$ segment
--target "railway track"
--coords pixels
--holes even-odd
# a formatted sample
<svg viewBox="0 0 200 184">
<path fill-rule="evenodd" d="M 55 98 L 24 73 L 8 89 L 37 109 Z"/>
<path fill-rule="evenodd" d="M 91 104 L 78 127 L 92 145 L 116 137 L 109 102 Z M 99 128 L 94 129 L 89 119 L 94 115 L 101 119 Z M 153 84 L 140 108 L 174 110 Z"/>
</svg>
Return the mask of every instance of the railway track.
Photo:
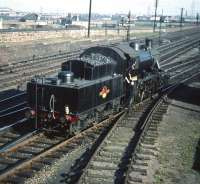
<svg viewBox="0 0 200 184">
<path fill-rule="evenodd" d="M 1 115 L 5 112 L 9 110 L 9 109 L 15 107 L 13 106 L 17 106 L 20 103 L 25 103 L 26 97 L 26 92 L 21 92 L 17 94 L 15 94 L 13 95 L 5 98 L 1 100 L 0 101 L 0 115 Z"/>
<path fill-rule="evenodd" d="M 189 43 L 187 43 L 178 47 L 173 50 L 166 53 L 162 55 L 161 54 L 160 63 L 161 66 L 169 62 L 174 59 L 179 57 L 181 55 L 186 53 L 195 48 L 197 48 L 200 40 L 194 39 L 196 40 L 190 40 Z"/>
<path fill-rule="evenodd" d="M 28 66 L 23 66 L 19 65 L 19 67 L 16 67 L 16 71 L 20 70 L 21 71 L 20 67 L 24 70 L 26 70 L 27 68 L 28 74 L 20 74 L 20 76 L 17 74 L 11 77 L 9 81 L 7 78 L 0 79 L 2 83 L 2 88 L 5 87 L 15 86 L 18 83 L 27 82 L 25 81 L 29 80 L 38 72 L 43 75 L 50 75 L 56 72 L 60 69 L 60 64 L 65 56 L 61 56 L 56 59 L 55 58 L 49 61 L 48 62 L 48 58 L 45 58 L 45 61 L 50 63 L 47 66 L 37 62 L 36 65 L 35 64 L 29 72 L 27 67 L 30 67 L 30 63 L 28 63 Z M 166 63 L 161 61 L 160 65 L 162 69 L 171 73 L 178 72 L 175 70 L 179 69 L 178 73 L 179 72 L 181 67 L 189 66 L 194 63 L 195 65 L 195 61 L 198 61 L 198 58 L 194 59 L 195 56 L 190 57 L 180 61 L 181 60 L 174 61 L 174 59 L 172 58 L 178 57 L 180 54 L 177 50 L 181 50 L 181 54 L 183 51 L 185 52 L 184 48 L 186 48 L 186 50 L 189 50 L 193 48 L 193 46 L 190 48 L 185 47 L 183 43 L 189 44 L 193 44 L 193 42 L 198 43 L 198 40 L 193 38 L 187 38 L 186 40 L 184 39 L 180 41 L 173 43 L 176 45 L 175 50 L 171 51 L 170 51 L 165 55 L 172 59 L 172 61 Z M 0 114 L 0 122 L 4 122 L 6 118 L 8 120 L 9 115 L 10 116 L 14 116 L 21 113 L 22 115 L 28 109 L 26 101 L 23 99 L 24 98 L 25 98 L 25 94 L 23 94 L 23 98 L 20 96 L 16 100 L 16 102 L 12 102 L 11 98 L 8 104 L 7 102 L 9 99 L 7 100 L 2 100 L 0 105 L 1 109 Z M 73 56 L 73 52 L 70 56 L 71 57 L 76 57 L 78 56 Z M 178 52 L 174 55 L 172 55 L 176 52 Z M 176 48 L 178 45 L 180 47 Z M 6 80 L 6 84 L 4 83 Z M 168 44 L 167 49 L 169 46 Z M 163 45 L 162 48 L 164 47 Z M 196 54 L 195 52 L 194 55 Z"/>
<path fill-rule="evenodd" d="M 163 114 L 165 114 L 168 106 L 167 95 L 171 93 L 179 84 L 175 84 L 166 89 L 167 93 L 157 98 L 152 107 L 146 114 L 142 120 L 137 118 L 137 113 L 126 114 L 119 120 L 116 123 L 99 146 L 91 157 L 83 170 L 81 177 L 78 172 L 77 177 L 80 177 L 78 183 L 96 184 L 105 183 L 125 183 L 129 184 L 147 182 L 146 177 L 149 173 L 148 168 L 153 167 L 152 160 L 156 157 L 157 153 L 156 145 L 157 132 L 157 128 L 159 123 L 162 119 Z M 182 82 L 186 81 L 197 75 L 197 74 L 192 75 L 186 77 Z M 198 75 L 200 74 L 199 70 Z M 142 107 L 142 111 L 144 110 Z"/>
<path fill-rule="evenodd" d="M 138 140 L 137 144 L 133 153 L 132 154 L 132 158 L 125 176 L 124 183 L 127 184 L 140 183 L 144 183 L 149 182 L 147 176 L 153 177 L 150 171 L 152 167 L 156 167 L 154 165 L 154 159 L 156 159 L 157 154 L 156 141 L 158 134 L 158 127 L 160 122 L 161 122 L 163 114 L 165 114 L 167 110 L 169 102 L 169 99 L 167 99 L 167 96 L 173 92 L 179 85 L 180 83 L 176 84 L 166 90 L 170 90 L 165 94 L 164 98 L 157 102 L 156 106 L 153 108 L 151 113 L 147 119 L 141 131 L 141 135 Z M 189 80 L 199 75 L 200 75 L 200 69 L 197 73 L 186 77 L 181 83 L 187 82 Z"/>
<path fill-rule="evenodd" d="M 196 58 L 192 61 L 191 60 L 190 65 L 187 65 L 178 69 L 174 71 L 174 67 L 171 72 L 170 83 L 172 85 L 180 83 L 181 81 L 185 81 L 183 80 L 191 77 L 189 76 L 195 75 L 193 74 L 199 73 L 200 69 L 199 64 L 200 61 L 198 57 Z"/>
<path fill-rule="evenodd" d="M 56 159 L 60 158 L 64 154 L 69 152 L 76 147 L 83 141 L 89 138 L 91 139 L 95 139 L 99 138 L 105 134 L 112 125 L 115 118 L 117 118 L 123 112 L 121 112 L 116 115 L 111 117 L 108 119 L 103 121 L 75 136 L 69 139 L 65 137 L 57 135 L 52 136 L 48 136 L 43 133 L 45 132 L 38 132 L 27 138 L 24 141 L 10 147 L 5 150 L 1 151 L 0 168 L 0 183 L 19 183 L 23 182 L 26 178 L 31 176 L 34 172 L 40 170 L 44 164 L 50 164 Z"/>
<path fill-rule="evenodd" d="M 20 109 L 27 108 L 25 107 L 29 108 L 26 106 L 28 106 L 26 101 L 19 103 L 16 105 L 14 105 L 5 109 L 0 111 L 0 120 L 1 118 L 1 117 L 7 115 L 5 114 L 9 114 L 14 111 L 18 111 Z"/>
<path fill-rule="evenodd" d="M 5 126 L 2 128 L 0 128 L 0 153 L 5 151 L 7 149 L 20 142 L 24 141 L 32 131 L 33 127 L 26 118 L 19 120 L 14 123 L 7 126 Z M 23 127 L 23 130 L 20 128 Z"/>
<path fill-rule="evenodd" d="M 26 99 L 26 94 L 25 92 L 21 92 L 17 94 L 15 94 L 2 100 L 0 100 L 0 127 L 2 127 L 11 123 L 14 121 L 20 120 L 20 119 L 24 118 L 25 114 L 25 111 L 29 109 Z"/>
<path fill-rule="evenodd" d="M 138 107 L 140 108 L 134 110 L 129 114 L 127 113 L 120 118 L 115 124 L 106 137 L 99 146 L 90 159 L 87 165 L 84 169 L 84 171 L 80 179 L 79 178 L 79 183 L 121 183 L 126 169 L 126 165 L 129 161 L 131 154 L 131 150 L 133 147 L 135 134 L 138 130 L 141 124 L 143 119 L 147 114 L 150 107 L 149 100 L 145 103 Z"/>
<path fill-rule="evenodd" d="M 136 142 L 137 142 L 134 150 L 132 153 L 131 163 L 129 163 L 123 182 L 124 183 L 130 184 L 137 183 L 141 183 L 146 181 L 145 178 L 148 174 L 148 167 L 153 167 L 153 159 L 157 156 L 156 140 L 158 133 L 157 131 L 159 122 L 162 120 L 162 116 L 167 112 L 168 104 L 168 102 L 164 99 L 160 99 L 154 106 L 138 132 L 138 137 Z"/>
<path fill-rule="evenodd" d="M 183 30 L 178 31 L 174 32 L 171 32 L 167 33 L 167 35 L 163 38 L 165 38 L 171 41 L 171 42 L 175 42 L 183 38 L 184 37 L 192 35 L 190 34 L 195 34 L 197 33 L 198 35 L 199 31 L 199 29 L 197 26 L 196 28 Z"/>
<path fill-rule="evenodd" d="M 0 107 L 1 111 L 0 112 L 0 122 L 9 121 L 8 123 L 10 122 L 9 117 L 14 117 L 18 114 L 20 115 L 19 120 L 25 113 L 25 112 L 28 108 L 28 106 L 25 99 L 27 94 L 23 93 L 21 95 L 17 95 L 13 97 L 7 98 L 3 100 L 1 100 Z M 172 60 L 171 62 L 165 63 L 167 64 L 161 62 L 161 68 L 170 73 L 178 72 L 175 70 L 188 66 L 188 67 L 197 61 L 198 63 L 198 59 L 195 52 L 193 56 L 189 57 L 184 60 Z M 52 74 L 56 72 L 60 69 L 60 64 L 57 63 L 55 64 L 43 67 L 39 66 L 41 67 L 38 70 L 36 66 L 32 67 L 31 71 L 29 71 L 29 76 L 24 76 L 20 77 L 20 82 L 26 82 L 26 81 L 31 79 L 37 71 L 42 71 L 40 72 L 44 75 L 48 75 Z M 15 85 L 17 80 L 16 77 L 12 77 L 14 78 L 7 83 L 8 86 Z M 59 59 L 59 62 L 63 61 Z M 193 58 L 197 57 L 196 58 L 196 59 Z M 12 118 L 11 119 L 12 122 Z"/>
<path fill-rule="evenodd" d="M 18 62 L 12 64 L 8 66 L 1 67 L 0 76 L 0 80 L 1 84 L 0 85 L 1 89 L 10 89 L 11 87 L 15 87 L 29 80 L 37 74 L 38 75 L 47 75 L 55 73 L 60 69 L 60 64 L 64 61 L 70 59 L 77 58 L 80 53 L 83 50 L 75 50 L 77 51 L 63 53 L 59 55 L 55 55 L 47 57 L 42 58 L 38 58 L 30 60 Z M 170 60 L 174 58 L 178 56 L 178 55 L 174 55 L 178 52 L 180 56 L 180 54 L 189 50 L 195 46 L 193 45 L 199 42 L 195 39 L 192 39 L 192 35 L 191 38 L 187 38 L 183 40 L 168 45 L 164 46 L 161 47 L 162 58 L 163 62 L 165 62 L 169 61 L 169 59 L 167 60 L 163 60 L 170 57 Z M 193 32 L 194 36 L 198 34 L 198 30 Z M 172 49 L 173 47 L 173 51 L 168 51 Z M 165 53 L 163 51 L 168 52 L 164 54 Z M 114 43 L 112 44 L 116 44 L 118 43 Z"/>
<path fill-rule="evenodd" d="M 194 49 L 195 50 L 187 53 L 187 54 L 180 57 L 176 59 L 175 59 L 168 63 L 163 65 L 161 65 L 161 67 L 164 71 L 168 73 L 174 78 L 173 76 L 175 76 L 179 73 L 183 72 L 184 70 L 187 71 L 191 69 L 192 68 L 197 67 L 197 69 L 200 61 L 199 58 L 199 51 L 197 51 Z"/>
<path fill-rule="evenodd" d="M 8 74 L 10 74 L 20 72 L 25 70 L 28 69 L 34 65 L 34 66 L 38 66 L 40 67 L 46 65 L 44 64 L 49 64 L 57 62 L 62 62 L 65 60 L 73 59 L 79 57 L 80 53 L 85 49 L 91 46 L 91 45 L 86 45 L 88 46 L 85 46 L 80 49 L 69 52 L 63 52 L 59 54 L 52 55 L 43 57 L 40 57 L 32 59 L 21 61 L 10 63 L 9 65 L 1 66 L 1 70 L 0 72 L 1 80 L 6 79 L 6 76 L 4 79 L 1 75 Z M 118 42 L 114 42 L 112 43 L 108 44 L 112 46 L 119 44 L 118 43 Z M 92 45 L 93 46 L 100 45 L 93 43 Z M 106 45 L 102 43 L 101 45 L 103 46 Z"/>
<path fill-rule="evenodd" d="M 24 92 L 5 99 L 0 101 L 0 106 L 2 110 L 0 112 L 0 118 L 1 126 L 4 126 L 9 124 L 13 122 L 14 121 L 24 118 L 25 113 L 28 109 L 29 108 L 25 100 L 26 96 L 25 92 Z M 183 60 L 182 58 L 178 60 L 173 60 L 170 62 L 166 64 L 161 65 L 162 69 L 163 69 L 169 73 L 169 74 L 179 76 L 183 69 L 184 70 L 188 71 L 188 67 L 190 71 L 190 67 L 194 68 L 193 64 L 194 65 L 198 67 L 199 57 L 199 53 L 197 52 L 193 52 Z M 51 68 L 53 69 L 51 70 L 47 69 L 47 74 L 50 74 L 55 72 L 56 71 L 54 70 L 59 70 L 60 66 L 57 66 L 57 69 L 55 66 Z M 175 80 L 173 76 L 172 78 L 172 80 Z"/>
<path fill-rule="evenodd" d="M 57 136 L 53 139 L 41 133 L 35 132 L 27 133 L 22 135 L 12 129 L 11 128 L 9 132 L 9 127 L 6 134 L 0 133 L 0 146 L 0 152 L 2 156 L 0 160 L 0 182 L 20 182 L 29 177 L 36 171 L 40 169 L 44 164 L 50 164 L 57 158 L 70 151 L 70 147 L 75 148 L 80 142 L 75 140 L 76 138 L 67 140 L 63 137 Z M 171 83 L 176 83 L 182 81 L 184 77 L 189 77 L 191 73 L 199 71 L 198 66 L 199 68 L 198 59 L 199 55 L 187 58 L 184 62 L 180 63 L 180 61 L 172 62 L 162 65 L 166 70 L 172 74 Z M 18 96 L 16 94 L 16 99 L 14 96 L 0 101 L 2 106 L 3 103 L 4 109 L 0 111 L 0 121 L 5 122 L 11 116 L 15 118 L 17 116 L 21 118 L 18 113 L 24 114 L 25 109 L 22 105 L 26 105 L 26 102 L 17 103 L 17 105 L 14 105 L 14 101 L 18 100 L 27 94 L 24 93 Z M 131 140 L 129 141 L 131 145 L 132 145 L 135 139 L 133 136 L 131 138 L 132 132 L 134 135 L 138 133 L 135 128 L 137 122 L 131 124 L 132 127 L 129 126 L 130 124 L 129 120 L 132 118 L 136 120 L 138 118 L 143 114 L 144 108 L 135 109 L 137 112 L 133 115 L 129 114 L 127 119 L 122 120 L 120 125 L 115 125 L 119 132 L 112 133 L 111 139 L 112 135 L 116 141 L 121 135 L 121 131 L 127 132 L 127 135 L 125 135 L 124 139 L 126 142 L 129 137 Z M 48 75 L 55 72 L 60 69 L 60 64 L 53 64 L 47 68 L 45 67 L 43 68 L 41 64 L 37 62 L 37 65 L 33 67 L 30 73 L 34 73 L 38 72 L 38 67 L 40 72 Z M 107 131 L 109 130 L 100 124 L 101 131 L 97 131 L 96 135 L 92 130 L 88 135 L 97 139 L 102 131 Z M 117 181 L 121 181 L 125 179 L 123 175 L 128 168 L 128 167 L 124 165 L 119 171 Z M 16 76 L 12 78 L 12 79 L 8 86 L 10 85 L 15 85 L 16 80 Z M 31 77 L 27 76 L 23 76 L 21 81 L 28 81 Z M 116 161 L 112 164 L 108 164 L 108 168 L 116 165 Z M 119 148 L 115 147 L 113 148 L 109 148 L 111 152 L 116 150 Z M 56 141 L 53 143 L 49 142 L 49 143 L 43 140 L 51 141 L 51 139 Z M 129 146 L 128 143 L 122 142 L 122 145 Z M 128 160 L 122 160 L 124 164 L 127 164 Z M 86 136 L 84 132 L 83 132 L 82 141 Z M 15 72 L 21 71 L 19 66 Z M 64 58 L 58 58 L 58 63 Z M 69 147 L 64 152 L 66 144 Z M 129 159 L 133 156 L 129 153 L 128 157 Z M 109 127 L 111 122 L 112 121 L 106 121 L 110 123 L 106 125 Z M 9 101 L 13 105 L 7 106 Z M 28 69 L 26 64 L 23 69 Z M 42 141 L 40 141 L 40 137 L 44 137 Z M 178 44 L 181 45 L 184 41 L 184 40 Z M 112 144 L 108 142 L 108 147 Z M 58 145 L 63 145 L 63 147 L 57 146 Z M 107 159 L 105 156 L 102 160 Z M 56 60 L 52 59 L 52 63 Z M 50 160 L 46 159 L 46 155 Z M 99 167 L 103 167 L 101 163 Z M 175 53 L 174 50 L 171 54 Z M 133 169 L 129 172 L 132 173 Z M 179 47 L 178 50 L 182 50 Z M 118 141 L 113 143 L 118 143 Z M 3 81 L 5 78 L 2 78 Z M 82 165 L 82 169 L 84 168 Z M 9 179 L 5 178 L 9 177 Z"/>
<path fill-rule="evenodd" d="M 61 55 L 57 55 L 41 58 L 34 60 L 19 62 L 12 66 L 7 66 L 4 68 L 2 68 L 3 72 L 0 72 L 0 75 L 2 75 L 0 79 L 1 83 L 1 87 L 4 88 L 11 86 L 15 86 L 18 83 L 22 83 L 26 81 L 31 79 L 36 73 L 40 75 L 44 74 L 45 75 L 51 73 L 57 72 L 61 63 L 65 60 L 76 58 L 77 58 L 81 51 L 82 50 L 78 50 L 71 53 L 62 53 Z M 162 46 L 161 50 L 159 49 L 161 53 L 168 51 L 166 50 L 171 50 L 161 56 L 161 64 L 167 61 L 176 57 L 187 50 L 189 50 L 194 47 L 193 43 L 194 44 L 198 42 L 196 39 L 187 38 L 169 45 L 166 45 L 166 47 Z M 189 43 L 190 47 L 187 48 L 187 47 Z M 175 49 L 171 51 L 172 48 L 176 48 Z M 9 72 L 9 76 L 5 75 L 6 74 L 8 74 Z M 179 54 L 175 54 L 173 53 L 178 53 Z M 181 53 L 179 53 L 180 51 L 181 49 Z M 167 60 L 163 59 L 167 58 Z"/>
<path fill-rule="evenodd" d="M 12 124 L 13 121 L 18 121 L 26 117 L 25 116 L 26 111 L 30 109 L 31 108 L 27 106 L 20 108 L 17 106 L 18 109 L 2 115 L 0 117 L 1 128 L 2 127 Z"/>
<path fill-rule="evenodd" d="M 113 121 L 113 117 L 93 127 L 70 139 L 61 136 L 49 137 L 42 132 L 31 133 L 18 138 L 13 135 L 13 140 L 5 141 L 4 142 L 0 150 L 1 155 L 0 164 L 0 183 L 21 183 L 33 174 L 41 169 L 44 165 L 48 165 L 53 163 L 55 159 L 57 159 L 74 149 L 89 137 L 93 137 L 94 146 L 91 149 L 89 155 L 98 155 L 93 157 L 95 162 L 89 161 L 89 165 L 85 168 L 90 168 L 90 162 L 95 166 L 95 164 L 102 169 L 105 167 L 109 170 L 104 176 L 109 176 L 104 180 L 107 181 L 110 176 L 115 173 L 112 169 L 113 168 L 117 169 L 117 178 L 113 177 L 119 181 L 125 180 L 124 175 L 128 168 L 128 162 L 132 157 L 132 151 L 125 151 L 130 148 L 134 148 L 135 138 L 143 125 L 142 122 L 146 122 L 145 118 L 151 112 L 149 104 L 143 103 L 143 105 L 135 107 L 133 112 L 126 114 L 114 125 Z M 78 175 L 74 170 L 68 179 L 73 181 L 78 178 L 84 169 L 87 162 L 88 161 L 84 160 L 79 169 Z M 94 169 L 95 171 L 88 172 L 96 178 L 102 176 L 97 174 L 105 172 L 99 172 Z M 112 157 L 112 153 L 114 153 L 113 162 L 110 161 L 107 165 L 103 162 L 110 158 L 109 153 Z M 80 181 L 87 179 L 88 175 L 85 175 L 86 169 L 80 179 Z M 185 71 L 178 79 L 180 83 L 181 77 L 187 77 L 186 71 Z M 194 68 L 190 68 L 188 76 L 191 75 L 191 71 L 195 72 L 196 65 Z M 127 153 L 127 157 L 120 159 L 120 154 Z M 98 145 L 106 146 L 107 147 L 102 149 Z M 123 168 L 114 167 L 119 164 Z M 92 182 L 97 179 L 91 179 Z M 122 132 L 126 132 L 126 134 L 122 134 Z M 101 165 L 97 165 L 99 161 Z M 100 142 L 104 139 L 103 143 Z M 138 173 L 139 169 L 136 169 Z M 109 137 L 105 139 L 104 137 Z"/>
<path fill-rule="evenodd" d="M 2 107 L 2 104 L 5 104 L 9 101 L 15 99 L 21 98 L 21 96 L 25 98 L 26 93 L 24 92 L 14 91 L 14 95 L 13 93 L 9 94 L 9 96 L 5 96 L 4 98 L 2 97 L 4 99 L 0 99 L 0 103 Z"/>
<path fill-rule="evenodd" d="M 192 38 L 190 38 L 192 34 L 193 36 L 197 36 L 198 38 L 199 32 L 200 31 L 194 31 L 196 32 L 192 32 L 190 36 L 190 34 L 186 33 L 181 36 L 180 35 L 179 33 L 180 38 L 179 36 L 177 40 L 177 38 L 173 38 L 173 41 L 171 37 L 170 42 L 170 43 L 159 46 L 158 49 L 161 52 L 166 52 L 175 48 L 176 47 L 186 43 Z"/>
</svg>

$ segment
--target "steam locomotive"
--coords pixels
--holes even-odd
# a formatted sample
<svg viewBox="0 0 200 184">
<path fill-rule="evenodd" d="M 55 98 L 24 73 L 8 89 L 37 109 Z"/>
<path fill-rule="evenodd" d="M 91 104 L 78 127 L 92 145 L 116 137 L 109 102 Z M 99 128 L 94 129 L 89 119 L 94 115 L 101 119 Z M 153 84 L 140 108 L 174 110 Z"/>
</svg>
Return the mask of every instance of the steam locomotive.
<svg viewBox="0 0 200 184">
<path fill-rule="evenodd" d="M 151 49 L 150 39 L 146 44 L 124 43 L 114 46 L 97 46 L 86 49 L 80 56 L 78 59 L 67 61 L 62 63 L 60 72 L 56 75 L 50 77 L 36 78 L 32 79 L 27 85 L 28 100 L 31 110 L 28 116 L 38 121 L 40 127 L 50 129 L 60 128 L 68 134 L 72 134 L 80 131 L 90 126 L 95 122 L 98 122 L 104 119 L 109 115 L 120 111 L 121 108 L 129 107 L 133 103 L 140 101 L 150 96 L 160 90 L 167 82 L 168 76 L 160 69 L 156 52 Z"/>
</svg>

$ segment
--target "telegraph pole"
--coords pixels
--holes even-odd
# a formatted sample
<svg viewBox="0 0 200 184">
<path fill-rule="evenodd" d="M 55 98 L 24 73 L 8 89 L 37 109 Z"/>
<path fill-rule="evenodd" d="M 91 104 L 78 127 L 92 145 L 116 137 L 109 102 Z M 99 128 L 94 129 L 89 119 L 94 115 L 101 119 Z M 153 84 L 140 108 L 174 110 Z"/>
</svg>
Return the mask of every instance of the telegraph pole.
<svg viewBox="0 0 200 184">
<path fill-rule="evenodd" d="M 155 5 L 155 12 L 154 21 L 153 32 L 155 32 L 156 24 L 157 11 L 158 5 L 158 0 L 156 0 Z"/>
<path fill-rule="evenodd" d="M 196 24 L 199 25 L 199 13 L 197 13 L 196 18 Z"/>
<path fill-rule="evenodd" d="M 131 17 L 131 12 L 129 10 L 128 17 L 128 23 L 127 36 L 127 41 L 130 41 L 130 31 Z"/>
<path fill-rule="evenodd" d="M 183 19 L 183 8 L 181 8 L 181 12 L 180 23 L 180 29 L 182 29 Z"/>
<path fill-rule="evenodd" d="M 161 43 L 161 32 L 162 26 L 162 22 L 164 22 L 163 11 L 162 9 L 162 14 L 160 18 L 159 32 L 159 46 Z"/>
<path fill-rule="evenodd" d="M 107 24 L 106 20 L 104 24 L 105 28 L 105 36 L 107 36 Z"/>
<path fill-rule="evenodd" d="M 92 0 L 90 0 L 89 7 L 89 12 L 88 25 L 88 39 L 90 36 L 90 31 L 91 17 L 91 12 Z"/>
</svg>

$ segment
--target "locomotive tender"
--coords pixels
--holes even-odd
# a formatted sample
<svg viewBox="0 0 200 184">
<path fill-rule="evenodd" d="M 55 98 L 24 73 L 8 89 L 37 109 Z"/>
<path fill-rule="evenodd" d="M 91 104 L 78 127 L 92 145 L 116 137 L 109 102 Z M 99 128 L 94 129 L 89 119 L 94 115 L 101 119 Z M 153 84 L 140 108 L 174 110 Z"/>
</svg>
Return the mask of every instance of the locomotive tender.
<svg viewBox="0 0 200 184">
<path fill-rule="evenodd" d="M 91 123 L 100 121 L 109 115 L 117 112 L 122 108 L 127 107 L 137 100 L 141 101 L 145 98 L 150 96 L 162 88 L 166 84 L 167 80 L 166 74 L 161 71 L 157 61 L 152 55 L 152 51 L 147 46 L 130 43 L 124 43 L 120 45 L 104 47 L 99 46 L 88 48 L 81 54 L 79 59 L 67 61 L 62 63 L 61 70 L 56 76 L 32 79 L 32 81 L 27 84 L 28 101 L 31 108 L 30 116 L 39 120 L 39 126 L 44 127 L 53 128 L 57 127 L 61 128 L 66 132 L 70 134 L 82 130 L 91 125 Z"/>
</svg>

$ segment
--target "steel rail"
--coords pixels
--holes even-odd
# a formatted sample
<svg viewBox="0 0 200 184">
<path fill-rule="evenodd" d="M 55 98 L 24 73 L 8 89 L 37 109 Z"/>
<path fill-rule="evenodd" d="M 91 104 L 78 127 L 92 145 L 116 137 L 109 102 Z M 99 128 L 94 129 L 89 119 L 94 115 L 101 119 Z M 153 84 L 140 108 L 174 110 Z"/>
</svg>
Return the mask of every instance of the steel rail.
<svg viewBox="0 0 200 184">
<path fill-rule="evenodd" d="M 9 97 L 2 100 L 0 100 L 0 104 L 10 100 L 21 96 L 26 95 L 26 92 L 22 92 L 24 93 L 17 94 Z"/>
<path fill-rule="evenodd" d="M 99 128 L 101 128 L 105 124 L 112 123 L 113 120 L 118 117 L 122 115 L 123 112 L 121 112 L 117 114 L 113 116 L 112 116 L 108 119 L 105 120 L 100 123 L 97 124 L 85 130 L 79 134 L 74 136 L 73 137 L 60 142 L 52 147 L 49 148 L 36 155 L 34 155 L 29 159 L 23 161 L 22 163 L 18 164 L 17 164 L 11 168 L 7 170 L 0 175 L 0 181 L 2 181 L 6 180 L 9 176 L 13 176 L 14 175 L 18 172 L 19 172 L 23 169 L 30 166 L 35 162 L 39 161 L 40 160 L 48 155 L 50 155 L 54 152 L 67 145 L 68 145 L 77 139 L 81 137 L 87 136 L 86 135 L 90 132 L 92 132 Z M 19 144 L 23 144 L 23 142 Z M 27 139 L 26 141 L 28 141 Z M 3 154 L 5 154 L 4 152 Z"/>
</svg>

